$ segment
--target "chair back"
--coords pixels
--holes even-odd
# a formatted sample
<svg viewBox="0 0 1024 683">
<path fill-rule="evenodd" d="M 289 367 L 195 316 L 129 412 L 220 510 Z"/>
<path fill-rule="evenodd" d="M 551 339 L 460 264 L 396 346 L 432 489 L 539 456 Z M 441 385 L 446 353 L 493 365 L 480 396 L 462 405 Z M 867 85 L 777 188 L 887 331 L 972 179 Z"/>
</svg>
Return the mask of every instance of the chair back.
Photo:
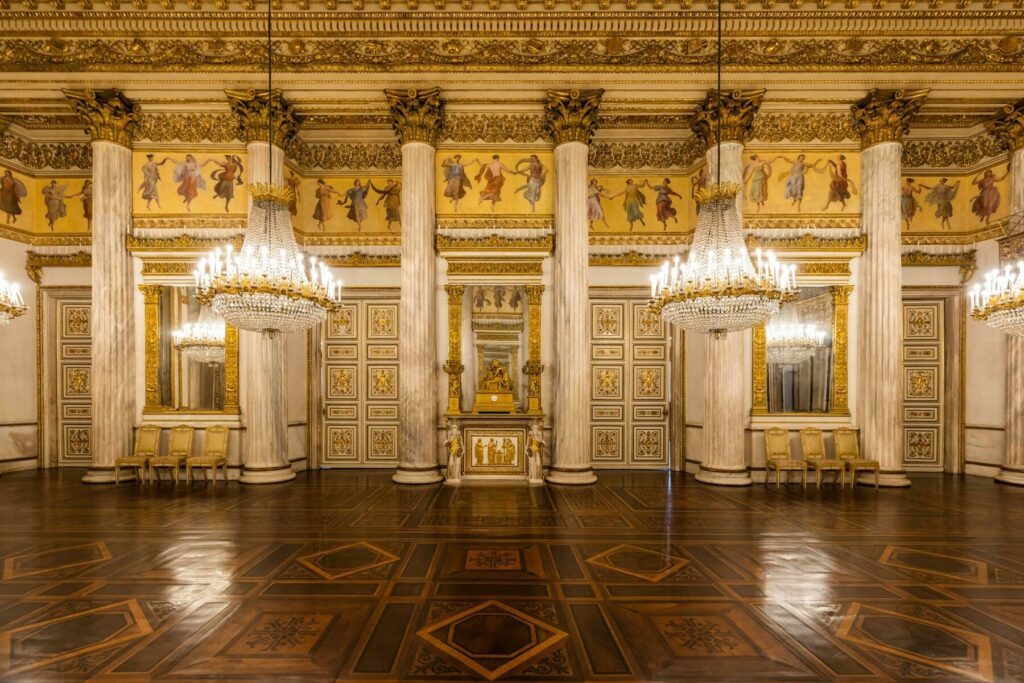
<svg viewBox="0 0 1024 683">
<path fill-rule="evenodd" d="M 801 448 L 804 460 L 822 460 L 826 458 L 826 453 L 823 435 L 820 429 L 811 427 L 800 429 Z"/>
<path fill-rule="evenodd" d="M 857 431 L 846 427 L 834 429 L 833 436 L 837 458 L 845 460 L 852 460 L 859 459 L 860 455 Z"/>
<path fill-rule="evenodd" d="M 134 450 L 135 457 L 154 457 L 158 455 L 160 442 L 161 430 L 160 426 L 150 425 L 143 425 L 138 428 L 135 441 Z"/>
<path fill-rule="evenodd" d="M 789 438 L 789 432 L 781 428 L 770 428 L 764 431 L 765 438 L 766 456 L 768 460 L 787 460 L 791 459 L 791 454 Z"/>
<path fill-rule="evenodd" d="M 171 428 L 168 452 L 169 456 L 174 457 L 190 457 L 192 453 L 194 427 L 186 425 L 177 425 Z"/>
<path fill-rule="evenodd" d="M 226 458 L 228 453 L 229 430 L 227 426 L 221 425 L 214 425 L 205 429 L 205 437 L 203 451 L 203 457 L 219 457 Z"/>
</svg>

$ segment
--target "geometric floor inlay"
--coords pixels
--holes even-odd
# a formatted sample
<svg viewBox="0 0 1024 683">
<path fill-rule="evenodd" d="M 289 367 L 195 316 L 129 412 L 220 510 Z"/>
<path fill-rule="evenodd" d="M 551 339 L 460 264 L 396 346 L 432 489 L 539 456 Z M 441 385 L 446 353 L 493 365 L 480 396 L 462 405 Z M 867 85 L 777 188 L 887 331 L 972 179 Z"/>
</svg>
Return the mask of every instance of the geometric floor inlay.
<svg viewBox="0 0 1024 683">
<path fill-rule="evenodd" d="M 97 542 L 12 556 L 5 560 L 3 570 L 3 578 L 7 580 L 27 577 L 76 568 L 111 560 L 112 555 L 104 542 Z"/>
<path fill-rule="evenodd" d="M 939 577 L 978 584 L 988 584 L 988 564 L 983 561 L 970 559 L 934 552 L 896 546 L 886 546 L 879 560 L 880 564 L 921 572 Z"/>
<path fill-rule="evenodd" d="M 361 542 L 347 544 L 317 553 L 297 558 L 298 562 L 317 573 L 324 578 L 330 580 L 338 579 L 370 569 L 400 561 L 400 557 L 369 543 Z"/>
<path fill-rule="evenodd" d="M 641 579 L 655 584 L 690 563 L 688 560 L 664 553 L 642 548 L 627 544 L 622 544 L 587 558 L 587 562 L 619 573 Z"/>
</svg>

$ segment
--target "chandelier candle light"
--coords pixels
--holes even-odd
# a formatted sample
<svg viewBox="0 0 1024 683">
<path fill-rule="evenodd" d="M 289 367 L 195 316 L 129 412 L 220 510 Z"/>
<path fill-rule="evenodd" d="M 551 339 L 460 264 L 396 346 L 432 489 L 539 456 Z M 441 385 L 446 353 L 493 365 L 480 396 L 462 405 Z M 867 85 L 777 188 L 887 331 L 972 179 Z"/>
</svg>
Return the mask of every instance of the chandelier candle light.
<svg viewBox="0 0 1024 683">
<path fill-rule="evenodd" d="M 20 286 L 16 283 L 9 283 L 3 278 L 3 274 L 0 272 L 0 324 L 7 325 L 12 319 L 24 314 L 28 310 L 20 293 Z"/>
<path fill-rule="evenodd" d="M 768 363 L 783 365 L 796 365 L 810 358 L 816 350 L 824 345 L 825 333 L 812 324 L 801 324 L 793 306 L 785 306 L 779 314 L 765 326 L 765 334 Z"/>
<path fill-rule="evenodd" d="M 174 331 L 172 336 L 173 344 L 184 356 L 197 362 L 214 363 L 223 363 L 225 358 L 225 346 L 226 326 L 224 320 L 216 317 L 209 307 L 204 306 L 200 314 L 199 320 L 194 323 L 185 323 L 181 329 Z"/>
<path fill-rule="evenodd" d="M 985 322 L 990 326 L 1007 334 L 1024 337 L 1024 261 L 1020 261 L 1015 266 L 1007 265 L 1001 270 L 995 269 L 987 273 L 983 284 L 975 284 L 969 293 L 969 301 L 972 317 Z"/>
</svg>

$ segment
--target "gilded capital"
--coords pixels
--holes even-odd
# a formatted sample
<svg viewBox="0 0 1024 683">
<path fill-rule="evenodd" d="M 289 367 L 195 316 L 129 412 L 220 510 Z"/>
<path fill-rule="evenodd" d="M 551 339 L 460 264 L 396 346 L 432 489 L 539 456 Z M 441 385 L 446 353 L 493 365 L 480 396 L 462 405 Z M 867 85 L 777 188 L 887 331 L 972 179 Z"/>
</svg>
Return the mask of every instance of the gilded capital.
<svg viewBox="0 0 1024 683">
<path fill-rule="evenodd" d="M 901 142 L 904 134 L 909 130 L 910 122 L 920 109 L 929 93 L 928 88 L 913 90 L 887 90 L 873 89 L 863 98 L 851 106 L 853 124 L 861 139 L 862 150 L 883 142 Z"/>
<path fill-rule="evenodd" d="M 281 91 L 277 89 L 271 91 L 250 89 L 246 90 L 226 90 L 225 94 L 236 119 L 241 139 L 248 142 L 272 141 L 273 145 L 283 149 L 297 137 L 301 119 L 290 103 L 285 100 Z M 270 129 L 273 125 L 272 138 Z"/>
<path fill-rule="evenodd" d="M 690 128 L 707 148 L 719 143 L 718 135 L 720 122 L 721 142 L 744 142 L 750 137 L 753 130 L 754 118 L 761 105 L 766 91 L 762 89 L 752 90 L 709 90 L 704 100 L 690 119 Z"/>
<path fill-rule="evenodd" d="M 118 88 L 100 90 L 84 89 L 80 90 L 64 89 L 63 92 L 75 113 L 80 116 L 85 124 L 85 131 L 89 133 L 92 140 L 103 140 L 113 142 L 131 148 L 132 138 L 141 121 L 141 113 L 137 105 L 129 99 Z"/>
<path fill-rule="evenodd" d="M 1000 112 L 986 122 L 985 126 L 987 131 L 1003 146 L 1010 151 L 1014 151 L 1024 148 L 1024 99 L 1015 103 L 1005 105 Z"/>
<path fill-rule="evenodd" d="M 583 90 L 574 89 L 567 91 L 547 90 L 548 99 L 545 106 L 544 129 L 556 146 L 569 142 L 579 142 L 589 146 L 598 125 L 598 111 L 604 89 L 595 89 Z"/>
<path fill-rule="evenodd" d="M 412 142 L 422 142 L 435 147 L 442 126 L 444 114 L 444 101 L 440 96 L 440 88 L 434 87 L 429 89 L 420 90 L 412 88 L 406 89 L 386 89 L 384 92 L 389 110 L 391 124 L 401 144 Z"/>
</svg>

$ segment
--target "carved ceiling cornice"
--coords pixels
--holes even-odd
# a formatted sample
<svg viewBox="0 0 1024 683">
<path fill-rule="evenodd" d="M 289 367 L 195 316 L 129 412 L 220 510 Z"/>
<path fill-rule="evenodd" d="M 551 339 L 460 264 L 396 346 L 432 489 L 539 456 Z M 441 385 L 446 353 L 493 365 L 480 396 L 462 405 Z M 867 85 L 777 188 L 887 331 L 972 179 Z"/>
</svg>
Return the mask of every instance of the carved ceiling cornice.
<svg viewBox="0 0 1024 683">
<path fill-rule="evenodd" d="M 903 140 L 902 165 L 908 168 L 931 167 L 939 168 L 968 167 L 974 166 L 985 159 L 1003 155 L 1005 150 L 993 136 L 986 134 L 980 134 L 967 139 L 959 140 Z"/>
<path fill-rule="evenodd" d="M 771 113 L 761 111 L 754 118 L 751 138 L 763 143 L 792 142 L 819 142 L 834 143 L 859 140 L 849 113 Z"/>
<path fill-rule="evenodd" d="M 92 169 L 92 149 L 90 143 L 37 142 L 31 141 L 8 131 L 0 136 L 0 158 L 16 161 L 26 167 L 35 170 L 48 168 L 58 170 Z"/>
<path fill-rule="evenodd" d="M 286 149 L 289 159 L 303 169 L 337 170 L 342 169 L 374 169 L 392 171 L 401 169 L 401 149 L 397 143 L 328 143 L 320 144 L 299 142 Z"/>
<path fill-rule="evenodd" d="M 628 169 L 641 169 L 645 168 L 658 169 L 688 168 L 703 158 L 705 147 L 699 139 L 693 137 L 686 140 L 677 142 L 652 141 L 646 142 L 596 142 L 591 144 L 589 152 L 589 163 L 592 168 L 603 169 L 623 168 Z"/>
<path fill-rule="evenodd" d="M 159 143 L 200 143 L 204 142 L 221 143 L 242 142 L 237 118 L 231 113 L 210 112 L 197 114 L 179 113 L 143 114 L 135 139 Z"/>
</svg>

